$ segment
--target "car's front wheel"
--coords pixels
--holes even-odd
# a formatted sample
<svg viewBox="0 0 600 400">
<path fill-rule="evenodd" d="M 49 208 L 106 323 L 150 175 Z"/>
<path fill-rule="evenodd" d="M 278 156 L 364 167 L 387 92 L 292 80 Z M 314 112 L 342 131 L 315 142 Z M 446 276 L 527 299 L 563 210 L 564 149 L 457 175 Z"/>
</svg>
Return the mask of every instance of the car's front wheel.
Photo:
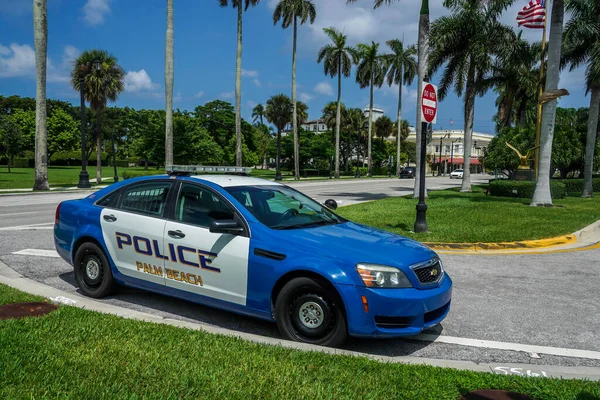
<svg viewBox="0 0 600 400">
<path fill-rule="evenodd" d="M 295 278 L 287 283 L 282 289 L 277 298 L 275 309 L 275 317 L 280 333 L 287 339 L 307 343 L 325 346 L 334 347 L 341 345 L 347 338 L 347 324 L 342 308 L 341 299 L 321 282 L 308 278 Z"/>
<path fill-rule="evenodd" d="M 86 242 L 79 247 L 74 258 L 74 272 L 77 283 L 84 295 L 95 298 L 101 298 L 110 294 L 114 291 L 116 284 L 113 278 L 109 263 L 102 249 L 92 242 Z"/>
</svg>

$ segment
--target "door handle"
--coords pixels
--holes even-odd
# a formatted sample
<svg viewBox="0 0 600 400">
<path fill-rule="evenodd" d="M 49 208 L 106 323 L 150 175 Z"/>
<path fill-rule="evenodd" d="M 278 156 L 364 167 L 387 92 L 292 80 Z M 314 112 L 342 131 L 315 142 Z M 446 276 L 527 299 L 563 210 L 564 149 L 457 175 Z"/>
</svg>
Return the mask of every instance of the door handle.
<svg viewBox="0 0 600 400">
<path fill-rule="evenodd" d="M 168 230 L 168 235 L 174 238 L 184 238 L 185 236 L 185 234 L 179 230 L 174 231 L 170 230 L 169 232 Z"/>
<path fill-rule="evenodd" d="M 109 215 L 105 215 L 104 214 L 103 219 L 108 222 L 113 222 L 117 220 L 117 219 L 114 215 L 110 214 Z"/>
</svg>

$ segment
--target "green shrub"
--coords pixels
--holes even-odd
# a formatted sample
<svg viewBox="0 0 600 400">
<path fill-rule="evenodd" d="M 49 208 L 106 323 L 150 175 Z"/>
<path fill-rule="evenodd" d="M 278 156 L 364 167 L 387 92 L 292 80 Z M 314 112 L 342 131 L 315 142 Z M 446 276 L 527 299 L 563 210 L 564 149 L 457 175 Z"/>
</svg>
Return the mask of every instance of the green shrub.
<svg viewBox="0 0 600 400">
<path fill-rule="evenodd" d="M 492 196 L 507 197 L 514 197 L 531 199 L 535 190 L 536 183 L 531 181 L 496 180 L 497 181 L 491 181 L 489 185 L 490 193 Z M 550 182 L 551 197 L 555 199 L 565 197 L 565 184 L 554 180 Z"/>
<path fill-rule="evenodd" d="M 164 175 L 164 170 L 160 170 L 150 169 L 146 171 L 142 170 L 127 170 L 123 171 L 123 178 L 126 179 L 143 176 L 160 175 Z"/>
<path fill-rule="evenodd" d="M 50 165 L 61 166 L 76 166 L 81 165 L 81 151 L 65 151 L 54 153 L 50 158 Z M 97 152 L 93 151 L 90 156 L 88 162 L 88 166 L 96 166 L 96 153 Z M 109 153 L 103 152 L 101 156 L 103 166 L 108 166 Z"/>
<path fill-rule="evenodd" d="M 584 179 L 580 178 L 578 179 L 568 179 L 560 180 L 560 182 L 564 183 L 566 188 L 565 190 L 567 195 L 576 196 L 580 195 L 583 191 L 584 185 Z M 600 192 L 600 178 L 592 178 L 592 188 L 593 192 Z"/>
<path fill-rule="evenodd" d="M 33 159 L 27 158 L 15 157 L 11 166 L 11 167 L 16 168 L 31 168 L 35 167 L 35 160 Z"/>
</svg>

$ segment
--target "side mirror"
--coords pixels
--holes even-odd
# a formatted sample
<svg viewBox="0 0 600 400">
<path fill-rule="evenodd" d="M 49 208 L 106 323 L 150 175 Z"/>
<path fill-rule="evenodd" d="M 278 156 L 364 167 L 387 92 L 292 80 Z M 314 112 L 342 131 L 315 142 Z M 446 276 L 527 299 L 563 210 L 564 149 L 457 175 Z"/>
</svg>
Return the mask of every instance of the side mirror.
<svg viewBox="0 0 600 400">
<path fill-rule="evenodd" d="M 325 206 L 330 209 L 335 210 L 338 208 L 338 205 L 336 201 L 332 199 L 327 199 L 324 203 Z"/>
<path fill-rule="evenodd" d="M 244 233 L 244 228 L 239 225 L 236 221 L 232 220 L 216 220 L 212 222 L 209 231 L 212 233 L 217 233 L 237 235 Z"/>
</svg>

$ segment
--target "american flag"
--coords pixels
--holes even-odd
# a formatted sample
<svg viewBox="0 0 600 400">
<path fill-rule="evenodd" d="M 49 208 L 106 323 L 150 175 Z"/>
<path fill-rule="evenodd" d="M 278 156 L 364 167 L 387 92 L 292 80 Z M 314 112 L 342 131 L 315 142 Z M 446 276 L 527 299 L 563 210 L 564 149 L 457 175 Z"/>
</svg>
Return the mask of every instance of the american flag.
<svg viewBox="0 0 600 400">
<path fill-rule="evenodd" d="M 545 9 L 547 0 L 531 0 L 523 9 L 523 10 L 518 13 L 517 18 L 518 26 L 523 26 L 527 28 L 539 29 L 543 29 L 545 25 L 546 17 L 546 13 Z"/>
</svg>

